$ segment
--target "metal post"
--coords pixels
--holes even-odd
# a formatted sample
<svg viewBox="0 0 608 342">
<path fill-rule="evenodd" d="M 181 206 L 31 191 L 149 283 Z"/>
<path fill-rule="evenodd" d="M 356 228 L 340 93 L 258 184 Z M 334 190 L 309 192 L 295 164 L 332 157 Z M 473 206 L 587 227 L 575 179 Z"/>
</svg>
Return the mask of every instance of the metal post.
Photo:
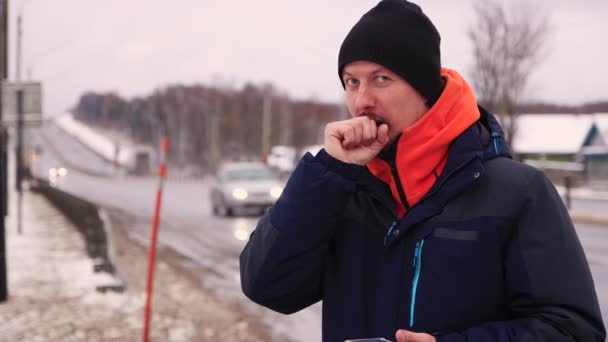
<svg viewBox="0 0 608 342">
<path fill-rule="evenodd" d="M 166 135 L 163 135 L 161 143 L 161 159 L 158 172 L 159 177 L 159 181 L 157 189 L 154 213 L 153 218 L 149 255 L 147 279 L 146 298 L 144 313 L 144 319 L 143 342 L 149 342 L 149 335 L 151 315 L 151 309 L 153 292 L 154 274 L 156 255 L 156 251 L 160 218 L 160 214 L 164 184 L 166 173 L 166 163 L 169 146 L 169 141 Z"/>
<path fill-rule="evenodd" d="M 17 139 L 15 155 L 16 161 L 16 173 L 15 173 L 17 197 L 17 231 L 20 236 L 22 233 L 22 188 L 23 166 L 23 95 L 23 89 L 19 88 L 16 92 L 17 108 Z"/>
<path fill-rule="evenodd" d="M 17 89 L 16 93 L 17 109 L 17 126 L 16 133 L 17 137 L 15 161 L 16 159 L 16 173 L 15 173 L 17 197 L 17 229 L 19 236 L 22 232 L 22 180 L 23 158 L 23 89 L 21 86 L 21 54 L 22 32 L 22 17 L 20 12 L 17 19 L 16 64 L 16 79 Z"/>
<path fill-rule="evenodd" d="M 7 272 L 7 263 L 5 239 L 5 219 L 7 212 L 7 190 L 6 192 L 7 184 L 7 173 L 8 169 L 6 165 L 7 159 L 7 140 L 6 130 L 0 126 L 0 185 L 1 189 L 0 204 L 0 302 L 6 301 L 8 297 Z"/>
<path fill-rule="evenodd" d="M 8 204 L 9 200 L 8 183 L 8 147 L 9 135 L 7 127 L 0 125 L 0 201 L 2 208 L 0 208 L 2 215 L 0 218 L 2 221 L 7 215 L 8 217 L 9 209 Z M 1 119 L 1 114 L 2 110 L 0 108 L 0 121 Z M 2 105 L 2 101 L 0 99 L 0 106 Z"/>
<path fill-rule="evenodd" d="M 3 125 L 3 93 L 2 89 L 4 80 L 8 78 L 8 0 L 0 0 L 0 302 L 7 301 L 8 295 L 6 257 L 5 232 L 5 218 L 7 214 L 8 204 L 8 183 L 7 178 L 8 171 L 7 164 L 8 160 L 7 155 L 7 144 L 8 140 L 7 131 Z"/>
<path fill-rule="evenodd" d="M 22 19 L 21 12 L 18 16 L 17 20 L 17 24 L 16 57 L 16 74 L 15 79 L 17 83 L 21 83 L 21 54 L 22 34 L 23 36 L 22 27 Z"/>
<path fill-rule="evenodd" d="M 8 0 L 0 0 L 0 81 L 8 78 L 8 19 Z"/>
</svg>

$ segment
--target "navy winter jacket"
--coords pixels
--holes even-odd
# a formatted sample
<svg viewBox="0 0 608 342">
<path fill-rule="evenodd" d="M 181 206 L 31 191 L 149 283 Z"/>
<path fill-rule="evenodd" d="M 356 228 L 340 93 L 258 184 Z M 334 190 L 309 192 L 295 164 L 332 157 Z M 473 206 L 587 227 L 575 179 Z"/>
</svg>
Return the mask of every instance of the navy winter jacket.
<svg viewBox="0 0 608 342">
<path fill-rule="evenodd" d="M 261 218 L 241 256 L 241 280 L 244 293 L 255 302 L 288 315 L 323 300 L 323 342 L 341 342 L 347 339 L 381 337 L 394 341 L 396 330 L 404 329 L 435 334 L 438 342 L 475 341 L 604 341 L 606 336 L 593 283 L 587 262 L 569 215 L 554 187 L 540 171 L 510 159 L 500 128 L 493 116 L 482 110 L 482 118 L 452 142 L 444 170 L 429 192 L 400 219 L 396 220 L 395 205 L 388 186 L 376 178 L 364 167 L 340 162 L 321 150 L 315 158 L 307 154 L 296 168 L 276 205 Z"/>
</svg>

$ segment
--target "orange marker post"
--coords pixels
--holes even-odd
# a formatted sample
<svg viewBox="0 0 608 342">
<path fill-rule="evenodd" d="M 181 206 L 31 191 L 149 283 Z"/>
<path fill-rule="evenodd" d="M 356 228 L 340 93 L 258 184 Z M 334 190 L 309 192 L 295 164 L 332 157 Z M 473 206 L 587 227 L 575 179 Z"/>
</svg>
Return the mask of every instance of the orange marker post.
<svg viewBox="0 0 608 342">
<path fill-rule="evenodd" d="M 163 189 L 166 172 L 166 163 L 168 148 L 168 139 L 166 136 L 162 138 L 161 147 L 161 159 L 159 167 L 159 181 L 157 190 L 155 207 L 152 226 L 151 242 L 150 243 L 148 267 L 147 280 L 147 285 L 144 322 L 143 341 L 148 342 L 149 334 L 149 325 L 151 313 L 151 306 L 153 290 L 154 273 L 159 220 Z"/>
</svg>

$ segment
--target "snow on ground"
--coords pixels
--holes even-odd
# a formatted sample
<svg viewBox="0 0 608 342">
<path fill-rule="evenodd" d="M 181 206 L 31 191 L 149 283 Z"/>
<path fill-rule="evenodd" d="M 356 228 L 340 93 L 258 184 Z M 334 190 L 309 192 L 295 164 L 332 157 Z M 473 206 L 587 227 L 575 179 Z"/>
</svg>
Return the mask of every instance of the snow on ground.
<svg viewBox="0 0 608 342">
<path fill-rule="evenodd" d="M 16 221 L 15 193 L 9 194 L 12 201 L 6 225 L 6 239 L 9 300 L 0 304 L 0 341 L 139 341 L 142 335 L 145 282 L 147 267 L 147 249 L 128 238 L 131 223 L 127 220 L 113 225 L 111 237 L 115 258 L 113 262 L 127 282 L 127 289 L 125 293 L 97 292 L 96 287 L 115 283 L 115 279 L 104 273 L 93 273 L 93 263 L 86 254 L 84 240 L 76 228 L 40 194 L 25 192 L 23 198 L 23 233 L 18 235 Z M 222 302 L 202 288 L 195 277 L 190 274 L 172 266 L 178 262 L 166 262 L 175 255 L 160 248 L 156 270 L 150 336 L 152 341 L 270 341 L 269 329 L 261 324 L 258 319 L 243 311 L 237 306 Z"/>
<path fill-rule="evenodd" d="M 95 291 L 95 287 L 115 283 L 115 279 L 106 273 L 93 273 L 93 264 L 86 254 L 84 240 L 70 222 L 39 195 L 26 192 L 23 199 L 23 215 L 22 234 L 17 234 L 16 209 L 14 200 L 7 222 L 7 263 L 9 282 L 9 302 L 0 305 L 0 339 L 6 341 L 25 340 L 29 341 L 70 340 L 85 339 L 89 337 L 111 338 L 112 331 L 98 328 L 99 332 L 90 335 L 86 328 L 79 329 L 80 323 L 85 327 L 98 320 L 100 313 L 105 313 L 107 319 L 117 310 L 123 307 L 136 309 L 141 308 L 141 303 L 136 303 L 130 297 L 118 294 L 103 294 Z"/>
</svg>

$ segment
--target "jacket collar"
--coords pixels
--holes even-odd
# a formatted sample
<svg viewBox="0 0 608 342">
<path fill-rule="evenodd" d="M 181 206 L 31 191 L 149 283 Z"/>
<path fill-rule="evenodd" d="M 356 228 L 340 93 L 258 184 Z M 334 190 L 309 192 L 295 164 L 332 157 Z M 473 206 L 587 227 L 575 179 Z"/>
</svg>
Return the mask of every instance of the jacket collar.
<svg viewBox="0 0 608 342">
<path fill-rule="evenodd" d="M 446 165 L 441 175 L 432 187 L 416 206 L 412 207 L 409 213 L 403 217 L 399 225 L 399 234 L 387 236 L 387 245 L 398 239 L 416 224 L 438 214 L 449 201 L 477 181 L 485 173 L 484 162 L 498 157 L 511 157 L 507 144 L 503 137 L 502 129 L 495 117 L 480 106 L 481 117 L 479 121 L 472 125 L 453 141 L 449 149 Z"/>
<path fill-rule="evenodd" d="M 421 200 L 435 183 L 446 165 L 450 144 L 468 127 L 479 119 L 480 114 L 471 88 L 461 75 L 455 71 L 447 68 L 442 68 L 442 75 L 446 82 L 445 87 L 440 97 L 430 109 L 415 123 L 403 131 L 394 144 L 388 147 L 384 153 L 370 161 L 367 165 L 372 174 L 390 186 L 393 198 L 396 203 L 398 217 L 403 216 L 407 210 Z"/>
</svg>

